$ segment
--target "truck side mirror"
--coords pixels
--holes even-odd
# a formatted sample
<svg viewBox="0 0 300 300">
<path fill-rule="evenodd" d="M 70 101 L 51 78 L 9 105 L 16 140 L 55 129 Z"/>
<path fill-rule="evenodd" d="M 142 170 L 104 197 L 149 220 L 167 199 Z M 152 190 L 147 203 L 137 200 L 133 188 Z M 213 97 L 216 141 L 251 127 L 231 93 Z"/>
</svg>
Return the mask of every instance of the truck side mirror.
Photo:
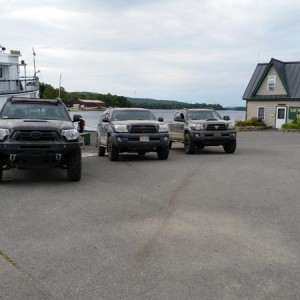
<svg viewBox="0 0 300 300">
<path fill-rule="evenodd" d="M 78 128 L 77 129 L 79 133 L 83 133 L 84 132 L 85 122 L 82 118 L 78 121 Z"/>
<path fill-rule="evenodd" d="M 160 117 L 158 117 L 158 121 L 161 122 L 165 121 L 164 120 L 164 118 Z"/>
<path fill-rule="evenodd" d="M 80 120 L 81 118 L 82 120 L 82 116 L 80 115 L 75 114 L 73 117 L 73 122 L 79 122 Z"/>
<path fill-rule="evenodd" d="M 230 119 L 230 117 L 228 116 L 223 116 L 223 119 L 227 121 L 231 120 Z"/>
</svg>

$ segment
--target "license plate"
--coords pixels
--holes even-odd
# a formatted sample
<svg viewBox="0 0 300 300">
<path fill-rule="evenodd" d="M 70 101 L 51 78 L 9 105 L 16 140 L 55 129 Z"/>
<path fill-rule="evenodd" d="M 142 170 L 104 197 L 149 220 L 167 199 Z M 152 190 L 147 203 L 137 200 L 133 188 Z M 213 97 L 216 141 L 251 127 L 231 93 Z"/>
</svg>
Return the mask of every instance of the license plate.
<svg viewBox="0 0 300 300">
<path fill-rule="evenodd" d="M 141 136 L 140 139 L 141 142 L 149 142 L 149 137 L 145 136 Z"/>
</svg>

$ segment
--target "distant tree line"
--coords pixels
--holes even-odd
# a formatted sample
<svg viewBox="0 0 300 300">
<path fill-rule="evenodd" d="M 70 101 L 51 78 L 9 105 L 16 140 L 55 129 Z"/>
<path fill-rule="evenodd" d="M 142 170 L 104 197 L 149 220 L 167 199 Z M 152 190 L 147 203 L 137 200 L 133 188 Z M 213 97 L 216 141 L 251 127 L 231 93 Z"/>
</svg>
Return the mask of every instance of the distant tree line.
<svg viewBox="0 0 300 300">
<path fill-rule="evenodd" d="M 172 109 L 193 108 L 211 108 L 217 110 L 223 110 L 224 108 L 219 104 L 194 103 L 189 103 L 176 101 L 168 100 L 156 100 L 152 99 L 134 98 L 128 98 L 131 103 L 132 103 L 132 107 L 137 107 L 153 109 Z"/>
<path fill-rule="evenodd" d="M 246 111 L 246 107 L 242 106 L 244 107 L 234 107 L 233 110 L 240 111 Z"/>
<path fill-rule="evenodd" d="M 88 92 L 67 92 L 62 86 L 60 89 L 60 93 L 58 88 L 55 88 L 49 84 L 44 83 L 40 83 L 40 98 L 45 99 L 54 99 L 60 97 L 64 103 L 68 106 L 70 106 L 72 99 L 93 100 L 98 100 L 103 101 L 107 107 L 113 106 L 112 107 L 118 106 L 119 107 L 131 107 L 132 105 L 130 101 L 126 97 L 122 96 L 112 95 L 109 92 L 107 95 L 103 94 Z"/>
<path fill-rule="evenodd" d="M 40 97 L 44 99 L 53 99 L 60 97 L 67 106 L 71 106 L 71 102 L 73 99 L 94 100 L 98 100 L 103 101 L 106 105 L 106 107 L 132 107 L 154 109 L 171 109 L 194 108 L 211 108 L 217 110 L 223 110 L 228 109 L 219 104 L 193 103 L 182 102 L 170 100 L 159 100 L 143 98 L 130 98 L 122 96 L 112 95 L 110 93 L 106 94 L 102 94 L 90 92 L 67 92 L 62 86 L 59 93 L 59 88 L 55 88 L 49 84 L 44 83 L 40 83 Z M 245 107 L 232 107 L 229 109 L 236 110 L 245 110 Z"/>
</svg>

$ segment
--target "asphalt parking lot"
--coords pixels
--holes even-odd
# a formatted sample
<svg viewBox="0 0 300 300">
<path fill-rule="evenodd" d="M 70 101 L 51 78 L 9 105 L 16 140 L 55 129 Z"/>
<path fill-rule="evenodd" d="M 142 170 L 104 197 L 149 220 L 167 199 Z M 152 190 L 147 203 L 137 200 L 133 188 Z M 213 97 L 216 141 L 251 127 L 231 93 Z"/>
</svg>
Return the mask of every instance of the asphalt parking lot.
<svg viewBox="0 0 300 300">
<path fill-rule="evenodd" d="M 186 155 L 181 144 L 175 144 L 167 161 L 159 161 L 155 153 L 140 157 L 133 155 L 121 155 L 119 162 L 112 162 L 106 157 L 98 157 L 94 151 L 87 151 L 84 156 L 82 181 L 76 183 L 67 181 L 65 170 L 4 171 L 4 178 L 0 186 L 0 299 L 222 299 L 300 299 L 300 190 L 299 180 L 300 152 L 300 134 L 269 130 L 261 132 L 242 132 L 238 134 L 236 154 L 224 154 L 222 147 L 208 147 L 192 155 Z"/>
</svg>

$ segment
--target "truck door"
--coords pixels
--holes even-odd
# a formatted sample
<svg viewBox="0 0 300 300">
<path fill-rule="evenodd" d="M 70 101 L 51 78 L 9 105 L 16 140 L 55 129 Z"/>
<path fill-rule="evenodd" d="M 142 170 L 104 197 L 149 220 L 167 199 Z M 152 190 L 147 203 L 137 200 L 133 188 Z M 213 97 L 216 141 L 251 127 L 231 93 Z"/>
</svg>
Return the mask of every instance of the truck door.
<svg viewBox="0 0 300 300">
<path fill-rule="evenodd" d="M 183 132 L 185 124 L 184 120 L 184 116 L 182 112 L 177 112 L 174 117 L 174 119 L 172 123 L 173 127 L 173 139 L 183 141 Z"/>
</svg>

